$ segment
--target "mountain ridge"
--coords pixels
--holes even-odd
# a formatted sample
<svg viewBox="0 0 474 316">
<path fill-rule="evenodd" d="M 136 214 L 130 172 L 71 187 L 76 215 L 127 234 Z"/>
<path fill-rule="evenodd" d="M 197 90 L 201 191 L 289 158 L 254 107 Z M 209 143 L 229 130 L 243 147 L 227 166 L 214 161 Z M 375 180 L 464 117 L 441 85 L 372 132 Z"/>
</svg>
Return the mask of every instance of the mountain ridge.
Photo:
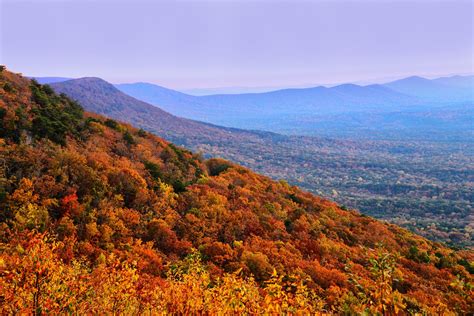
<svg viewBox="0 0 474 316">
<path fill-rule="evenodd" d="M 333 125 L 324 136 L 342 131 L 341 126 L 350 125 L 362 112 L 370 116 L 385 113 L 385 117 L 380 119 L 379 125 L 390 119 L 390 114 L 403 111 L 407 114 L 414 111 L 425 112 L 440 112 L 440 109 L 451 105 L 455 107 L 464 104 L 472 104 L 474 97 L 468 88 L 468 83 L 464 83 L 471 77 L 454 78 L 449 80 L 458 80 L 458 86 L 446 85 L 433 80 L 415 76 L 383 84 L 366 85 L 344 84 L 331 87 L 292 88 L 258 93 L 220 94 L 201 96 L 191 96 L 151 84 L 139 89 L 132 84 L 116 86 L 126 93 L 163 109 L 168 112 L 179 116 L 224 126 L 229 126 L 247 129 L 262 129 L 284 134 L 321 135 L 322 130 L 318 128 L 323 119 L 325 126 Z M 426 120 L 418 123 L 426 128 L 413 132 L 420 137 L 429 137 L 421 134 L 434 135 L 439 125 L 449 123 L 443 129 L 447 130 L 454 129 L 448 134 L 455 138 L 458 134 L 456 122 L 430 122 Z M 398 130 L 406 130 L 412 120 L 423 120 L 423 116 L 419 116 L 408 118 L 399 122 L 403 126 L 395 127 L 388 125 L 381 127 L 387 129 L 386 135 L 393 135 Z M 368 130 L 370 126 L 357 126 L 347 137 L 372 137 Z M 341 121 L 338 127 L 331 118 L 339 114 L 352 115 L 347 122 Z M 311 124 L 298 124 L 299 119 L 304 121 L 317 116 Z M 447 118 L 451 117 L 450 113 L 445 113 Z M 442 113 L 434 114 L 439 117 Z"/>
<path fill-rule="evenodd" d="M 57 95 L 49 88 L 4 71 L 0 74 L 1 154 L 5 162 L 1 167 L 2 181 L 7 181 L 0 198 L 2 210 L 0 244 L 3 250 L 1 260 L 4 310 L 28 312 L 38 309 L 52 313 L 66 311 L 131 313 L 139 310 L 200 313 L 226 309 L 230 312 L 271 311 L 332 312 L 383 312 L 468 313 L 473 310 L 471 264 L 474 254 L 468 251 L 455 251 L 399 228 L 341 208 L 336 204 L 288 185 L 254 173 L 247 169 L 220 159 L 203 160 L 196 155 L 141 130 L 93 113 L 82 112 L 80 105 L 63 95 Z M 234 290 L 243 288 L 253 294 L 236 295 Z M 195 304 L 195 299 L 207 298 L 209 305 Z M 232 301 L 219 299 L 229 295 Z"/>
<path fill-rule="evenodd" d="M 233 94 L 255 94 L 273 92 L 281 90 L 296 89 L 294 90 L 303 89 L 308 89 L 320 87 L 334 87 L 347 84 L 365 87 L 377 85 L 383 86 L 402 81 L 423 80 L 427 80 L 435 82 L 442 82 L 446 83 L 451 82 L 451 85 L 456 86 L 472 87 L 474 79 L 474 75 L 455 75 L 438 77 L 430 79 L 417 75 L 406 77 L 386 82 L 381 82 L 369 84 L 348 83 L 344 83 L 329 85 L 307 85 L 307 87 L 279 88 L 274 88 L 270 90 L 262 92 L 252 92 L 230 93 Z M 135 82 L 114 84 L 118 86 L 124 85 L 125 86 L 141 85 L 154 86 L 171 91 L 176 92 L 190 96 L 197 96 L 176 89 L 172 89 L 158 84 L 142 81 Z M 56 77 L 29 77 L 37 80 L 39 83 L 46 84 L 60 82 L 78 78 Z M 226 95 L 229 93 L 211 93 L 213 94 L 200 95 L 198 96 L 221 95 Z M 263 89 L 263 88 L 253 88 L 256 89 Z M 264 88 L 267 89 L 271 88 Z"/>
<path fill-rule="evenodd" d="M 261 135 L 268 137 L 280 137 L 279 135 L 271 132 L 242 130 L 237 128 L 216 126 L 215 124 L 204 122 L 200 122 L 175 116 L 157 107 L 134 98 L 120 91 L 111 84 L 100 78 L 92 79 L 76 79 L 60 83 L 51 84 L 51 87 L 59 93 L 65 93 L 82 104 L 87 110 L 96 112 L 117 119 L 122 119 L 133 118 L 133 122 L 140 127 L 153 132 L 171 141 L 176 142 L 182 145 L 190 144 L 191 139 L 196 138 L 197 133 L 204 143 L 221 136 L 223 143 L 236 137 L 233 132 L 238 133 L 239 138 L 248 136 Z M 95 86 L 93 81 L 99 83 L 99 87 Z M 255 141 L 249 139 L 250 142 Z"/>
</svg>

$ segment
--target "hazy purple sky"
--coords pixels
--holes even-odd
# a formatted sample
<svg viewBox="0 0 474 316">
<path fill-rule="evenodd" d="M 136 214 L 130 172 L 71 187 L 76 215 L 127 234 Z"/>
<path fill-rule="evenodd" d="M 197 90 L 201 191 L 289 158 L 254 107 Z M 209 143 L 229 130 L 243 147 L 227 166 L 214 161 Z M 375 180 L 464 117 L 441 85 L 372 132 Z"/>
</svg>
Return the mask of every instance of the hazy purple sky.
<svg viewBox="0 0 474 316">
<path fill-rule="evenodd" d="M 1 19 L 0 62 L 13 70 L 36 76 L 64 76 L 68 77 L 97 76 L 113 82 L 149 81 L 175 88 L 235 86 L 276 86 L 343 82 L 411 75 L 436 75 L 473 72 L 473 0 L 365 1 L 352 0 L 302 1 L 298 0 L 278 1 L 228 1 L 175 1 L 49 0 L 0 0 Z"/>
</svg>

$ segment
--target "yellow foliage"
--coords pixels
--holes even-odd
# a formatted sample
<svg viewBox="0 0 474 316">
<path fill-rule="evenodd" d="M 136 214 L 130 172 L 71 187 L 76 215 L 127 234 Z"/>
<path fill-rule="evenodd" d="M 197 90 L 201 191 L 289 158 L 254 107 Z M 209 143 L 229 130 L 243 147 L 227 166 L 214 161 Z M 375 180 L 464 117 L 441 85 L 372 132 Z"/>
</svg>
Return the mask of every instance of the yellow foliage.
<svg viewBox="0 0 474 316">
<path fill-rule="evenodd" d="M 303 281 L 296 278 L 287 283 L 274 271 L 270 280 L 262 288 L 251 278 L 240 276 L 241 271 L 224 274 L 221 278 L 213 279 L 202 263 L 198 254 L 194 253 L 184 260 L 171 266 L 166 280 L 139 273 L 134 262 L 122 261 L 113 254 L 106 256 L 101 254 L 94 267 L 88 267 L 86 263 L 79 260 L 66 264 L 59 256 L 65 244 L 49 239 L 48 236 L 28 233 L 28 241 L 20 241 L 24 245 L 0 244 L 1 248 L 5 250 L 0 257 L 0 265 L 2 276 L 0 284 L 4 304 L 0 306 L 0 314 L 32 314 L 36 313 L 53 314 L 117 314 L 136 315 L 144 313 L 155 314 L 210 314 L 214 315 L 241 314 L 320 314 L 324 310 L 322 300 L 306 287 Z"/>
</svg>

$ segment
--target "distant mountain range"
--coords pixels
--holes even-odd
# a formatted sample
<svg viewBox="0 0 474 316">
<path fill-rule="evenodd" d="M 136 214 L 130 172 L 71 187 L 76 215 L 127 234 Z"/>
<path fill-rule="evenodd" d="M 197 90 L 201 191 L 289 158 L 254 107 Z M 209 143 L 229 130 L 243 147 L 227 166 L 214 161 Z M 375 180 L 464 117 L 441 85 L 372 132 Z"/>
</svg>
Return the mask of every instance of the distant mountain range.
<svg viewBox="0 0 474 316">
<path fill-rule="evenodd" d="M 411 77 L 387 83 L 363 86 L 352 84 L 345 84 L 332 87 L 321 86 L 312 88 L 286 89 L 261 93 L 229 94 L 202 96 L 193 96 L 152 84 L 146 83 L 122 84 L 116 85 L 118 89 L 136 98 L 155 105 L 175 115 L 226 126 L 251 129 L 260 129 L 283 133 L 332 136 L 344 133 L 349 136 L 359 136 L 363 133 L 372 135 L 372 130 L 399 129 L 406 131 L 421 126 L 446 130 L 445 125 L 457 129 L 468 129 L 472 112 L 474 84 L 474 76 L 455 76 L 430 80 L 422 77 Z M 469 124 L 457 125 L 456 117 Z M 370 125 L 364 125 L 367 120 Z"/>
<path fill-rule="evenodd" d="M 218 125 L 243 129 L 264 130 L 288 134 L 375 138 L 395 137 L 422 138 L 455 137 L 468 138 L 472 136 L 474 91 L 474 76 L 458 76 L 429 79 L 414 76 L 384 84 L 375 84 L 363 86 L 354 84 L 344 84 L 331 87 L 322 86 L 310 88 L 286 89 L 260 93 L 228 94 L 201 96 L 194 96 L 149 83 L 116 84 L 115 88 L 128 95 L 157 107 L 176 116 Z M 51 82 L 57 85 L 62 78 L 37 78 L 41 82 Z"/>
<path fill-rule="evenodd" d="M 283 115 L 314 114 L 332 114 L 353 111 L 386 109 L 396 109 L 419 103 L 418 99 L 389 89 L 380 85 L 372 85 L 364 87 L 352 84 L 346 84 L 329 88 L 321 86 L 312 88 L 298 89 L 287 89 L 261 93 L 231 94 L 200 96 L 193 96 L 181 93 L 156 85 L 145 83 L 138 83 L 134 84 L 122 84 L 116 85 L 118 89 L 136 98 L 158 106 L 169 112 L 179 116 L 220 124 L 231 125 L 238 119 L 247 120 L 253 118 L 274 118 Z"/>
</svg>

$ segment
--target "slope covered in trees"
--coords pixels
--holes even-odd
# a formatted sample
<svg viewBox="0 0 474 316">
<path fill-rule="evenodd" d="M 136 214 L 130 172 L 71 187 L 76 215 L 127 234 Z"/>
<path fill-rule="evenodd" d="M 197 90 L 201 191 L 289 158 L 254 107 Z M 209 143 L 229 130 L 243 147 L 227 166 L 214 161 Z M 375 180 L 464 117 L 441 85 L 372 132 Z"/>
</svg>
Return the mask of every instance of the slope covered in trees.
<svg viewBox="0 0 474 316">
<path fill-rule="evenodd" d="M 348 207 L 357 209 L 365 214 L 403 226 L 432 240 L 441 241 L 457 246 L 474 246 L 474 157 L 471 143 L 438 141 L 434 142 L 418 141 L 405 138 L 400 141 L 338 140 L 315 137 L 281 135 L 269 132 L 249 131 L 222 127 L 176 117 L 152 105 L 133 98 L 116 89 L 113 85 L 99 78 L 82 78 L 53 84 L 52 88 L 78 101 L 86 110 L 124 121 L 153 133 L 196 152 L 201 152 L 207 157 L 219 157 L 231 160 L 275 179 L 286 179 L 290 182 L 322 196 L 328 197 Z M 371 121 L 374 116 L 361 113 L 358 119 Z M 375 135 L 380 127 L 374 120 L 370 124 Z M 268 122 L 273 122 L 270 117 L 262 117 Z M 338 117 L 333 117 L 334 122 L 340 121 Z M 463 131 L 472 134 L 471 128 Z M 392 120 L 398 116 L 390 114 Z M 303 126 L 297 122 L 292 126 Z M 167 91 L 171 98 L 174 93 Z M 347 130 L 348 125 L 339 130 Z"/>
<path fill-rule="evenodd" d="M 4 70 L 0 75 L 0 250 L 0 308 L 2 314 L 27 313 L 83 313 L 90 314 L 117 313 L 132 314 L 151 313 L 227 313 L 360 312 L 388 314 L 413 313 L 448 314 L 473 312 L 473 252 L 448 249 L 393 225 L 386 224 L 352 211 L 343 210 L 334 203 L 252 172 L 247 169 L 219 159 L 206 160 L 146 132 L 96 114 L 84 112 L 80 106 L 63 95 L 57 96 L 51 89 Z"/>
</svg>

